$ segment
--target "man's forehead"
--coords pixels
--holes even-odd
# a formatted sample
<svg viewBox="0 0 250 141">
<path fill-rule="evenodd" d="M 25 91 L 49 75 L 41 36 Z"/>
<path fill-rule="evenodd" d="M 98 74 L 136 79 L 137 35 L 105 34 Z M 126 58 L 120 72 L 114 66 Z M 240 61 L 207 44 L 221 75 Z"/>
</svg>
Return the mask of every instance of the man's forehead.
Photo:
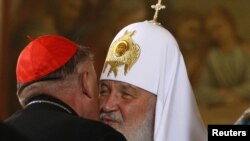
<svg viewBox="0 0 250 141">
<path fill-rule="evenodd" d="M 103 84 L 110 85 L 114 84 L 122 87 L 131 88 L 136 89 L 140 89 L 140 88 L 134 85 L 124 82 L 113 80 L 101 80 L 100 84 L 103 85 Z"/>
<path fill-rule="evenodd" d="M 100 83 L 101 87 L 103 85 L 109 85 L 107 86 L 115 85 L 119 86 L 123 88 L 128 89 L 128 88 L 137 90 L 144 91 L 144 92 L 152 94 L 152 93 L 145 90 L 132 84 L 127 83 L 125 82 L 114 80 L 101 80 Z M 154 93 L 153 95 L 155 95 Z"/>
</svg>

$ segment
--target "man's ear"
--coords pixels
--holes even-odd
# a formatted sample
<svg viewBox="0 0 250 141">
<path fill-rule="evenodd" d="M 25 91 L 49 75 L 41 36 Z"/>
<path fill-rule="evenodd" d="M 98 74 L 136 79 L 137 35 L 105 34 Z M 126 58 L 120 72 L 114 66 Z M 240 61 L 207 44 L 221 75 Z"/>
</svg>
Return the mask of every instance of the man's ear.
<svg viewBox="0 0 250 141">
<path fill-rule="evenodd" d="M 80 76 L 80 81 L 81 87 L 82 91 L 81 89 L 83 95 L 85 95 L 89 98 L 92 98 L 90 94 L 89 78 L 89 72 L 88 71 L 84 71 Z"/>
</svg>

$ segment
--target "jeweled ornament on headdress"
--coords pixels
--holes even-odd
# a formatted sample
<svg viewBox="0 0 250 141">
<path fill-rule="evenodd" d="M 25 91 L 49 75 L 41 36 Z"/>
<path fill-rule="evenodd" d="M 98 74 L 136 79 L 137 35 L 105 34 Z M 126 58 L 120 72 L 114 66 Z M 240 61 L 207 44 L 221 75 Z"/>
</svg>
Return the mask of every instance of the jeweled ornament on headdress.
<svg viewBox="0 0 250 141">
<path fill-rule="evenodd" d="M 117 40 L 113 43 L 111 45 L 109 49 L 108 53 L 104 66 L 103 72 L 106 71 L 107 66 L 110 65 L 110 68 L 108 74 L 109 76 L 112 71 L 116 77 L 118 73 L 118 67 L 120 67 L 124 66 L 124 74 L 125 76 L 128 72 L 136 62 L 138 59 L 140 55 L 140 49 L 139 45 L 134 42 L 132 38 L 132 37 L 135 33 L 135 31 L 129 32 L 130 31 L 125 31 L 124 35 Z"/>
<path fill-rule="evenodd" d="M 108 77 L 113 71 L 115 78 L 118 74 L 118 68 L 120 67 L 124 67 L 124 74 L 125 76 L 137 61 L 140 55 L 141 51 L 141 50 L 138 44 L 133 41 L 132 37 L 135 33 L 136 35 L 136 31 L 125 31 L 124 35 L 117 40 L 112 43 L 109 49 L 106 60 L 104 65 L 103 72 L 104 73 L 108 67 L 109 65 L 110 67 L 107 74 Z M 161 4 L 161 1 L 163 0 L 158 0 L 157 4 L 151 6 L 155 11 L 155 13 L 153 19 L 154 20 L 149 21 L 150 23 L 158 25 L 162 25 L 157 21 L 159 11 L 165 8 L 165 6 Z"/>
</svg>

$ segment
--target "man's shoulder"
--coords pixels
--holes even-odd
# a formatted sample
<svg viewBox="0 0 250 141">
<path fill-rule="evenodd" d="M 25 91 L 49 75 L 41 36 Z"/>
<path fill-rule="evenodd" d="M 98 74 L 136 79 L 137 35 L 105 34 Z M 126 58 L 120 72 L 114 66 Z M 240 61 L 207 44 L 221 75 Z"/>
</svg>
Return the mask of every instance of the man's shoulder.
<svg viewBox="0 0 250 141">
<path fill-rule="evenodd" d="M 93 130 L 96 132 L 117 132 L 116 130 L 109 126 L 105 124 L 98 121 L 87 119 L 75 116 L 71 118 L 70 118 L 66 121 L 62 122 L 65 124 L 63 125 L 68 124 L 78 128 L 83 128 L 87 130 L 88 132 L 92 132 L 90 131 Z"/>
<path fill-rule="evenodd" d="M 90 120 L 91 119 L 86 119 L 75 116 L 71 118 L 66 120 L 61 123 L 61 126 L 64 131 L 62 132 L 65 132 L 65 130 L 68 130 L 67 133 L 76 135 L 80 138 L 90 138 L 94 140 L 107 141 L 113 140 L 122 141 L 126 141 L 125 137 L 120 133 L 111 127 L 98 121 Z"/>
<path fill-rule="evenodd" d="M 74 115 L 66 114 L 68 113 L 52 114 L 50 113 L 45 116 L 29 116 L 25 117 L 19 116 L 13 116 L 10 120 L 6 120 L 5 122 L 10 125 L 21 131 L 32 139 L 35 139 L 39 141 L 38 137 L 41 140 L 45 139 L 52 140 L 62 140 L 60 141 L 69 140 L 78 140 L 79 138 L 83 138 L 87 140 L 91 140 L 108 141 L 112 140 L 121 141 L 126 141 L 123 135 L 111 127 L 102 123 L 101 122 L 82 118 Z M 26 119 L 23 118 L 28 118 Z"/>
<path fill-rule="evenodd" d="M 0 140 L 3 141 L 15 140 L 22 141 L 28 141 L 28 138 L 22 134 L 12 127 L 11 127 L 4 123 L 0 122 Z"/>
</svg>

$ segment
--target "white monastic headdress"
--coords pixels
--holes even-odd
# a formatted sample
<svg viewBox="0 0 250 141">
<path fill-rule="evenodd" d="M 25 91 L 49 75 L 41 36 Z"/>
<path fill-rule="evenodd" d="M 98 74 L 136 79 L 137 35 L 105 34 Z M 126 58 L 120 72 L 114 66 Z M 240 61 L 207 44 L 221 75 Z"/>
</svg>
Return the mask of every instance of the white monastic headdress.
<svg viewBox="0 0 250 141">
<path fill-rule="evenodd" d="M 134 85 L 152 93 L 157 96 L 154 130 L 154 141 L 203 141 L 207 140 L 207 133 L 200 116 L 196 102 L 191 88 L 183 58 L 176 41 L 170 32 L 158 24 L 156 22 L 156 18 L 153 19 L 155 20 L 136 23 L 127 26 L 120 31 L 112 41 L 105 63 L 101 77 L 101 80 L 113 80 L 125 82 Z"/>
</svg>

